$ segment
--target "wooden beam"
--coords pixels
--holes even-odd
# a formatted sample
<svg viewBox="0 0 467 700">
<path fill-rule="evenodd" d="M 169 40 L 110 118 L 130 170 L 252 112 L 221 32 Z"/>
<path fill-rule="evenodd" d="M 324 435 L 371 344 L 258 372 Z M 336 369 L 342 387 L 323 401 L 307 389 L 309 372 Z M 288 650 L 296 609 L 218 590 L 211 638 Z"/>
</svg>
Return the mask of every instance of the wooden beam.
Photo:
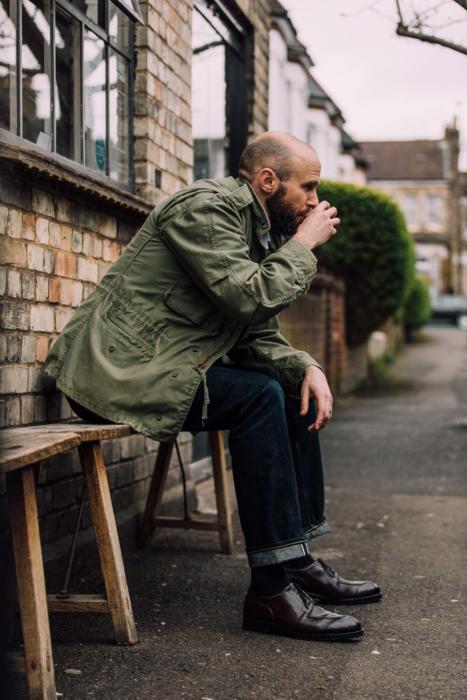
<svg viewBox="0 0 467 700">
<path fill-rule="evenodd" d="M 18 592 L 25 653 L 25 662 L 30 700 L 56 700 L 56 693 L 45 584 L 38 520 L 38 515 L 33 467 L 29 466 L 18 471 L 7 473 L 7 488 L 13 544 L 18 584 Z"/>
<path fill-rule="evenodd" d="M 222 431 L 210 431 L 209 436 L 211 449 L 213 468 L 213 474 L 218 515 L 221 551 L 226 554 L 232 554 L 233 550 L 233 533 L 229 492 L 229 487 L 223 435 Z"/>
<path fill-rule="evenodd" d="M 162 527 L 184 529 L 191 529 L 209 531 L 219 531 L 219 525 L 217 521 L 208 521 L 192 518 L 185 519 L 167 516 L 164 517 L 157 517 L 153 522 L 154 527 L 158 526 Z"/>
<path fill-rule="evenodd" d="M 124 566 L 108 483 L 102 449 L 100 442 L 87 442 L 79 446 L 80 459 L 87 490 L 90 509 L 106 590 L 108 603 L 112 619 L 115 637 L 118 644 L 135 644 L 137 640 L 137 634 L 127 584 Z"/>
<path fill-rule="evenodd" d="M 110 612 L 108 601 L 104 595 L 90 594 L 70 594 L 66 599 L 56 594 L 49 594 L 47 596 L 48 612 L 81 612 L 106 613 Z"/>
</svg>

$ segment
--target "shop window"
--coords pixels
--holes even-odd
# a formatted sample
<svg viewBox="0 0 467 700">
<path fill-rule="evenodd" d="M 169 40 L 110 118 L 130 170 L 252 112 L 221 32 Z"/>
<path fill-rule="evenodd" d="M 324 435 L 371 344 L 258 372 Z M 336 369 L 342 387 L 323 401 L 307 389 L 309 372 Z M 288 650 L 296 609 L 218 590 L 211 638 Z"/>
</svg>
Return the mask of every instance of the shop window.
<svg viewBox="0 0 467 700">
<path fill-rule="evenodd" d="M 105 175 L 125 186 L 132 186 L 132 103 L 134 64 L 134 29 L 136 21 L 142 20 L 137 0 L 0 0 L 0 128 L 7 129 L 20 137 Z"/>
</svg>

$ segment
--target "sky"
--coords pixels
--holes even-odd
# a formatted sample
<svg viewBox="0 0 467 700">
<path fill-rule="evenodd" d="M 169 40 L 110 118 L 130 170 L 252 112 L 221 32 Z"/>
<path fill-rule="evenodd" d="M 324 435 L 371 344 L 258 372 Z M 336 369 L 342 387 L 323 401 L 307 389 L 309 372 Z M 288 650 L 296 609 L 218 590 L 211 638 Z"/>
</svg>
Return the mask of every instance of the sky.
<svg viewBox="0 0 467 700">
<path fill-rule="evenodd" d="M 456 115 L 462 143 L 461 168 L 467 171 L 467 56 L 448 49 L 396 36 L 395 31 L 395 0 L 281 0 L 297 30 L 299 38 L 306 47 L 315 65 L 311 71 L 343 112 L 346 122 L 345 128 L 358 140 L 436 139 L 442 136 L 446 125 L 451 124 Z M 443 31 L 452 38 L 467 43 L 467 20 Z M 450 12 L 449 17 L 463 20 L 462 10 L 451 2 L 443 2 L 441 12 Z M 445 15 L 437 19 L 447 20 Z"/>
</svg>

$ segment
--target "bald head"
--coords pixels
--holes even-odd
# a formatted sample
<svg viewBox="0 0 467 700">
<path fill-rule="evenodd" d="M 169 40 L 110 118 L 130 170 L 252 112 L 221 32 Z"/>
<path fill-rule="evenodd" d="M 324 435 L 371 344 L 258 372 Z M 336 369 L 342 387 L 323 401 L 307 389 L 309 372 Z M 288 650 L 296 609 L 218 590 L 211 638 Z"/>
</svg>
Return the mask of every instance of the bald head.
<svg viewBox="0 0 467 700">
<path fill-rule="evenodd" d="M 259 170 L 269 168 L 274 171 L 282 182 L 287 181 L 292 171 L 297 164 L 304 159 L 317 158 L 316 151 L 309 145 L 286 132 L 269 131 L 261 134 L 250 142 L 241 155 L 239 167 L 239 173 L 251 181 Z"/>
</svg>

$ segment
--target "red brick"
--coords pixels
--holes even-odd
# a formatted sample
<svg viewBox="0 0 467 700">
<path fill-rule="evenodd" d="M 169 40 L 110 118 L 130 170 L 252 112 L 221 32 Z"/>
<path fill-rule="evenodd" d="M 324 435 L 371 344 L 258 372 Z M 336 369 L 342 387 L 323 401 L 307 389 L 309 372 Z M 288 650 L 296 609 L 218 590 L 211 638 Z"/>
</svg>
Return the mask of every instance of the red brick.
<svg viewBox="0 0 467 700">
<path fill-rule="evenodd" d="M 48 351 L 48 336 L 43 335 L 37 337 L 36 346 L 36 359 L 39 363 L 45 361 Z"/>
<path fill-rule="evenodd" d="M 60 303 L 60 297 L 61 279 L 57 277 L 51 277 L 49 280 L 49 301 L 53 303 Z"/>
<path fill-rule="evenodd" d="M 72 278 L 76 278 L 77 267 L 76 256 L 71 253 L 58 250 L 55 253 L 54 274 L 64 277 Z"/>
<path fill-rule="evenodd" d="M 21 234 L 22 238 L 29 240 L 34 240 L 35 238 L 36 219 L 34 214 L 29 213 L 27 214 L 23 214 L 22 221 L 22 229 Z"/>
</svg>

